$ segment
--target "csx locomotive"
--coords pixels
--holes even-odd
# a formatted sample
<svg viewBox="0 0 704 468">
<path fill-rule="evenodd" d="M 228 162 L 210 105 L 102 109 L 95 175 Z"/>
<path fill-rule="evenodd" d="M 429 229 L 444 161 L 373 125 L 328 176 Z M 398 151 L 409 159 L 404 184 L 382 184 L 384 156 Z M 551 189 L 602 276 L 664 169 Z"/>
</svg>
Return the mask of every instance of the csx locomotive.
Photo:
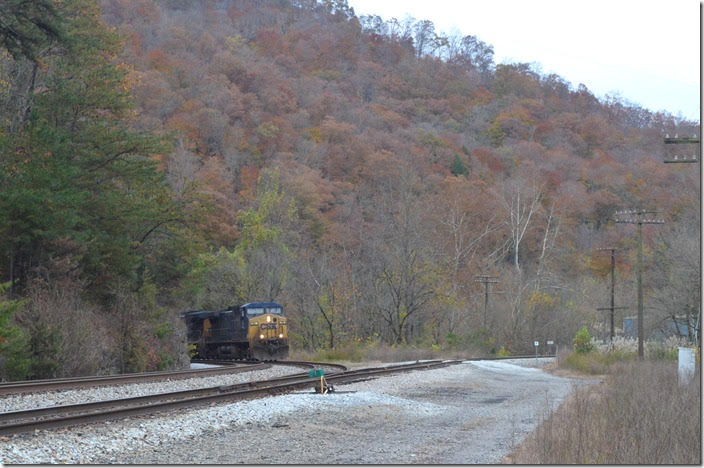
<svg viewBox="0 0 704 468">
<path fill-rule="evenodd" d="M 271 302 L 254 302 L 215 311 L 202 310 L 190 311 L 183 314 L 188 330 L 188 343 L 195 346 L 196 356 L 201 358 L 279 360 L 287 358 L 289 349 L 287 320 L 283 313 L 283 308 L 280 304 Z"/>
</svg>

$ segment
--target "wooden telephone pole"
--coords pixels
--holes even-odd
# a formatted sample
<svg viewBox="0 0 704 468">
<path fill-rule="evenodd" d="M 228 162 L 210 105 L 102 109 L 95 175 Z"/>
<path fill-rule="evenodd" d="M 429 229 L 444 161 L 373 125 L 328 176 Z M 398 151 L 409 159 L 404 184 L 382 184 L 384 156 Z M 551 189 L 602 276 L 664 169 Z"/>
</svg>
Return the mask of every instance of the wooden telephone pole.
<svg viewBox="0 0 704 468">
<path fill-rule="evenodd" d="M 489 288 L 489 284 L 496 283 L 500 282 L 496 278 L 496 276 L 486 275 L 477 275 L 475 281 L 484 284 L 484 288 L 485 296 L 484 305 L 483 328 L 486 329 L 487 327 L 487 318 L 488 298 L 490 293 Z M 491 292 L 495 294 L 500 292 Z"/>
<path fill-rule="evenodd" d="M 628 309 L 628 307 L 615 307 L 614 297 L 615 287 L 615 252 L 620 249 L 613 247 L 605 247 L 596 249 L 600 251 L 605 251 L 607 250 L 611 252 L 611 276 L 610 299 L 610 307 L 606 308 L 607 307 L 598 308 L 595 310 L 601 311 L 606 310 L 610 310 L 610 342 L 613 342 L 615 335 L 615 316 L 614 311 L 617 309 Z"/>
<path fill-rule="evenodd" d="M 642 209 L 633 209 L 631 210 L 620 211 L 615 213 L 616 216 L 625 216 L 625 218 L 615 218 L 615 223 L 636 224 L 638 227 L 638 252 L 636 270 L 637 268 L 637 277 L 638 311 L 637 319 L 638 323 L 638 353 L 639 359 L 644 359 L 643 341 L 644 337 L 643 300 L 642 275 L 642 224 L 664 224 L 664 220 L 645 218 L 646 215 L 652 215 L 658 213 L 655 211 L 650 211 Z"/>
<path fill-rule="evenodd" d="M 700 145 L 701 138 L 695 134 L 691 138 L 687 137 L 679 137 L 676 133 L 673 138 L 666 134 L 664 140 L 664 144 L 681 144 Z M 679 155 L 675 154 L 673 158 L 666 159 L 662 162 L 667 163 L 697 163 L 701 158 L 701 154 L 698 161 L 696 151 L 690 158 L 686 155 Z M 697 302 L 698 311 L 698 315 L 695 328 L 695 344 L 700 345 L 701 343 L 701 330 L 702 326 L 701 321 L 701 299 Z M 688 330 L 690 329 L 690 323 L 688 318 L 687 322 Z M 701 230 L 699 233 L 701 246 Z M 701 179 L 701 165 L 700 168 L 700 181 Z M 701 266 L 699 276 L 701 277 Z"/>
</svg>

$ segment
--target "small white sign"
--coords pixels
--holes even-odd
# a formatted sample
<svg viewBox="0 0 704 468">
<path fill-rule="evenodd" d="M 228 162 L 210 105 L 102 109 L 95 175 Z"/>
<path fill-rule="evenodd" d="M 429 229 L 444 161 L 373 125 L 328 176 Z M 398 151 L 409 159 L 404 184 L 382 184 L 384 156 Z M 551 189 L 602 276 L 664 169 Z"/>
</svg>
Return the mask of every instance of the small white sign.
<svg viewBox="0 0 704 468">
<path fill-rule="evenodd" d="M 534 346 L 537 347 L 539 346 L 539 341 L 534 341 Z"/>
<path fill-rule="evenodd" d="M 551 340 L 548 340 L 547 343 L 547 345 L 552 345 L 555 343 Z"/>
</svg>

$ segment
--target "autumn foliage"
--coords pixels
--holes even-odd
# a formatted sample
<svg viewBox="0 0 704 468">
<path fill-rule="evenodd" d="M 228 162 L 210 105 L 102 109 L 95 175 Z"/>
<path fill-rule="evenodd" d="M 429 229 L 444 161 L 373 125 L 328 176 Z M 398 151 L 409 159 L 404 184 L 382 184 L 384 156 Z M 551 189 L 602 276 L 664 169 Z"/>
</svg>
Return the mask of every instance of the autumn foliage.
<svg viewBox="0 0 704 468">
<path fill-rule="evenodd" d="M 518 353 L 535 340 L 553 339 L 567 343 L 581 325 L 590 325 L 597 334 L 605 319 L 594 308 L 606 305 L 608 289 L 604 261 L 594 249 L 606 243 L 633 248 L 629 227 L 613 225 L 614 210 L 635 205 L 658 207 L 671 221 L 696 207 L 697 174 L 661 164 L 666 151 L 662 135 L 697 131 L 695 124 L 661 113 L 654 113 L 616 97 L 597 98 L 583 84 L 575 87 L 557 75 L 544 75 L 533 65 L 522 63 L 494 64 L 492 47 L 474 36 L 446 36 L 426 20 L 360 17 L 342 0 L 274 2 L 173 2 L 106 0 L 101 3 L 105 20 L 129 38 L 122 56 L 142 76 L 135 89 L 141 125 L 158 132 L 177 132 L 199 161 L 191 178 L 214 207 L 202 221 L 212 248 L 236 249 L 243 227 L 234 222 L 240 212 L 261 203 L 261 178 L 276 173 L 297 222 L 284 222 L 288 272 L 277 297 L 245 298 L 283 300 L 299 332 L 300 345 L 313 348 L 362 339 L 440 346 L 456 343 L 490 352 L 502 345 Z M 652 269 L 659 282 L 652 289 L 668 284 L 667 248 L 661 238 L 670 228 L 648 229 L 646 235 L 663 262 Z M 489 323 L 483 323 L 483 297 L 477 274 L 496 274 L 504 294 L 491 295 Z M 632 302 L 633 255 L 627 252 L 619 261 L 621 302 Z M 654 328 L 662 314 L 650 317 Z"/>
<path fill-rule="evenodd" d="M 107 235 L 88 243 L 87 227 L 77 224 L 59 240 L 70 247 L 82 280 L 102 289 L 89 295 L 101 307 L 117 307 L 139 323 L 139 302 L 149 296 L 152 310 L 167 311 L 175 324 L 181 310 L 232 305 L 240 301 L 275 300 L 283 303 L 290 317 L 295 348 L 315 349 L 378 343 L 481 353 L 532 351 L 533 340 L 569 343 L 578 329 L 586 324 L 594 336 L 603 336 L 604 315 L 594 309 L 607 305 L 606 265 L 595 249 L 606 244 L 621 247 L 617 302 L 634 305 L 634 227 L 612 223 L 615 210 L 639 206 L 658 209 L 669 224 L 644 229 L 648 275 L 648 330 L 655 330 L 666 316 L 695 313 L 699 290 L 676 280 L 698 276 L 697 250 L 699 185 L 696 170 L 661 163 L 668 151 L 663 135 L 697 133 L 699 125 L 662 112 L 655 113 L 613 96 L 597 98 L 583 85 L 573 86 L 558 75 L 543 75 L 537 66 L 523 63 L 494 64 L 493 47 L 474 36 L 447 36 L 426 20 L 358 17 L 344 0 L 296 0 L 288 2 L 233 0 L 103 0 L 99 2 L 102 27 L 121 38 L 101 60 L 119 70 L 120 98 L 131 98 L 117 119 L 133 133 L 169 143 L 144 149 L 135 161 L 168 190 L 152 195 L 157 183 L 143 180 L 144 201 L 129 191 L 131 166 L 123 168 L 125 182 L 115 181 L 115 190 L 141 210 L 133 218 L 142 231 L 118 222 L 109 228 L 125 236 L 118 249 Z M 43 257 L 7 250 L 0 252 L 0 279 L 17 283 L 17 295 L 32 284 L 33 272 L 61 252 L 34 230 L 30 241 L 42 248 Z M 5 54 L 0 73 L 12 87 L 26 82 L 30 72 Z M 25 136 L 13 123 L 13 94 L 0 87 L 3 132 Z M 474 280 L 480 274 L 497 276 L 485 317 L 483 285 Z M 110 259 L 110 271 L 101 271 L 101 258 Z M 49 79 L 55 68 L 48 67 L 40 79 Z M 106 117 L 97 106 L 92 119 Z M 84 137 L 100 146 L 95 133 Z M 107 194 L 105 203 L 120 204 Z M 90 214 L 103 223 L 106 215 Z M 17 235 L 0 230 L 8 240 Z"/>
</svg>

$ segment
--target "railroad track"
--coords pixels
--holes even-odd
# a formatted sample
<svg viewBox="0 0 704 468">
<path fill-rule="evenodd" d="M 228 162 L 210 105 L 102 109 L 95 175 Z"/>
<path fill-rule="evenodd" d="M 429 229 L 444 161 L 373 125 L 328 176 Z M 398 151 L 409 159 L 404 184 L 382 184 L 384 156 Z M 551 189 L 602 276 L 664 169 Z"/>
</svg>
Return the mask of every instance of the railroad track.
<svg viewBox="0 0 704 468">
<path fill-rule="evenodd" d="M 0 413 L 0 435 L 7 435 L 124 418 L 137 415 L 152 414 L 175 409 L 224 402 L 228 402 L 286 393 L 298 389 L 315 387 L 319 380 L 311 377 L 305 372 L 282 377 L 225 386 L 220 386 L 90 403 L 60 406 Z M 393 366 L 335 371 L 325 376 L 326 382 L 345 383 L 373 378 L 380 375 L 442 367 L 463 362 L 459 361 L 427 361 Z M 309 363 L 298 361 L 300 365 L 317 367 L 321 365 L 347 369 L 343 366 L 317 363 Z M 291 364 L 291 362 L 283 362 L 280 364 Z"/>
<path fill-rule="evenodd" d="M 0 396 L 11 394 L 41 392 L 112 385 L 175 380 L 252 371 L 266 369 L 276 365 L 287 365 L 311 368 L 323 366 L 338 369 L 346 370 L 346 367 L 338 364 L 318 363 L 302 361 L 242 361 L 220 360 L 193 360 L 192 363 L 205 363 L 220 366 L 211 368 L 170 371 L 163 371 L 127 374 L 100 376 L 91 376 L 67 378 L 23 381 L 0 383 Z"/>
<path fill-rule="evenodd" d="M 338 371 L 341 370 L 347 370 L 347 367 L 341 364 L 324 362 L 302 361 L 285 360 L 277 361 L 257 361 L 253 360 L 249 361 L 234 360 L 202 359 L 197 359 L 195 360 L 191 360 L 191 363 L 197 363 L 217 365 L 230 365 L 243 362 L 248 363 L 256 363 L 263 362 L 272 365 L 286 365 L 297 366 L 311 369 L 325 367 L 332 368 Z"/>
<path fill-rule="evenodd" d="M 548 358 L 555 358 L 557 355 L 537 355 L 539 356 L 531 355 L 522 355 L 520 356 L 491 356 L 479 357 L 465 358 L 462 360 L 467 361 L 494 360 L 501 360 L 522 359 Z"/>
<path fill-rule="evenodd" d="M 23 393 L 40 392 L 121 384 L 139 383 L 183 379 L 252 371 L 265 369 L 271 367 L 272 363 L 266 362 L 229 362 L 221 363 L 221 367 L 172 371 L 164 371 L 114 375 L 78 377 L 71 378 L 22 381 L 0 383 L 0 395 Z"/>
</svg>

